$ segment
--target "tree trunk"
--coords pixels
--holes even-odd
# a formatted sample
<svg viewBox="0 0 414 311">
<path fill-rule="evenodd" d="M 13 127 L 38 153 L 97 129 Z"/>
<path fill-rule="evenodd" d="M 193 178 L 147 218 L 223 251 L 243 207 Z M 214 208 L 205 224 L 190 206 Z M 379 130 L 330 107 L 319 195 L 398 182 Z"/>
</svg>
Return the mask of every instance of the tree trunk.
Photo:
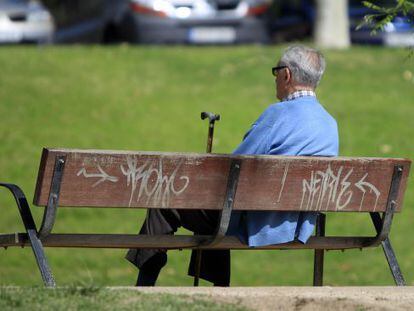
<svg viewBox="0 0 414 311">
<path fill-rule="evenodd" d="M 350 45 L 348 10 L 348 0 L 316 0 L 317 8 L 317 17 L 315 23 L 315 42 L 319 47 L 326 48 L 348 48 Z"/>
</svg>

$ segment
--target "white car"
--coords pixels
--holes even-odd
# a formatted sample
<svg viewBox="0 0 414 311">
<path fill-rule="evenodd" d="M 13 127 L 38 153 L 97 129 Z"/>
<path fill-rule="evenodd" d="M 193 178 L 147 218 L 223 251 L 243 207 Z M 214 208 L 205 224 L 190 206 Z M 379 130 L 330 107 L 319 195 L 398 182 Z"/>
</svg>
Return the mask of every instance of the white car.
<svg viewBox="0 0 414 311">
<path fill-rule="evenodd" d="M 133 33 L 133 41 L 141 43 L 179 43 L 202 44 L 223 44 L 256 42 L 263 43 L 269 39 L 265 16 L 271 4 L 271 0 L 130 0 L 130 18 L 131 24 L 130 29 Z"/>
<path fill-rule="evenodd" d="M 49 12 L 39 1 L 33 0 L 0 0 L 0 43 L 49 43 L 53 38 L 54 30 L 55 28 L 53 18 Z"/>
</svg>

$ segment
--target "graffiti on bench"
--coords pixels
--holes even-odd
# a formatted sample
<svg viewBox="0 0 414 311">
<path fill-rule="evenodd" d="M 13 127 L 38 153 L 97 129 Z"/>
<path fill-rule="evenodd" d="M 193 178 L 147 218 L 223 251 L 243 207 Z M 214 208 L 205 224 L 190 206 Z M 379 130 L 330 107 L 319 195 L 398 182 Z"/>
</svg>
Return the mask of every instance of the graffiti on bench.
<svg viewBox="0 0 414 311">
<path fill-rule="evenodd" d="M 375 195 L 374 212 L 375 210 L 381 193 L 374 185 L 366 181 L 367 173 L 355 183 L 351 182 L 350 178 L 353 172 L 353 168 L 351 168 L 346 172 L 342 166 L 335 173 L 330 166 L 324 171 L 312 171 L 311 174 L 310 179 L 303 179 L 302 184 L 302 197 L 300 206 L 300 210 L 308 211 L 309 210 L 328 210 L 329 204 L 334 204 L 336 210 L 344 210 L 350 202 L 354 194 L 355 189 L 353 187 L 357 188 L 362 194 L 359 210 L 361 211 L 367 190 Z"/>
<path fill-rule="evenodd" d="M 152 204 L 155 206 L 168 207 L 172 196 L 178 196 L 186 190 L 191 182 L 189 176 L 178 174 L 185 160 L 165 165 L 162 158 L 141 160 L 133 156 L 128 155 L 119 167 L 119 176 L 110 176 L 99 164 L 95 164 L 96 172 L 92 173 L 83 167 L 77 172 L 77 176 L 81 176 L 85 178 L 99 178 L 91 187 L 96 187 L 104 182 L 118 183 L 121 179 L 129 190 L 129 207 L 138 203 Z M 311 170 L 309 178 L 298 179 L 299 187 L 302 191 L 300 206 L 301 211 L 327 211 L 333 208 L 337 211 L 346 210 L 355 195 L 360 196 L 359 209 L 361 211 L 366 198 L 371 195 L 370 203 L 374 202 L 373 210 L 375 211 L 381 194 L 377 187 L 368 181 L 368 172 L 361 177 L 355 178 L 354 168 L 345 168 L 341 166 L 333 170 L 329 164 L 325 170 Z M 289 177 L 289 162 L 284 166 L 283 173 L 277 183 L 276 204 L 283 204 L 282 200 L 283 192 L 289 192 L 290 189 L 285 189 L 286 182 Z M 297 182 L 291 180 L 288 188 L 292 188 L 292 182 Z M 166 175 L 166 171 L 171 172 Z"/>
<path fill-rule="evenodd" d="M 179 188 L 175 185 L 177 173 L 184 161 L 179 162 L 169 177 L 163 173 L 163 163 L 162 158 L 158 159 L 158 163 L 152 160 L 146 160 L 143 164 L 139 164 L 136 157 L 127 156 L 125 165 L 121 163 L 120 168 L 122 175 L 126 177 L 126 186 L 130 188 L 130 193 L 129 206 L 131 206 L 134 200 L 138 203 L 144 194 L 146 198 L 146 204 L 151 202 L 155 205 L 161 204 L 162 207 L 168 207 L 171 195 L 179 195 L 185 191 L 189 184 L 190 180 L 188 176 L 181 176 L 177 179 L 183 182 L 182 186 Z M 81 168 L 77 173 L 77 176 L 82 176 L 86 178 L 100 178 L 92 186 L 93 188 L 106 181 L 117 183 L 120 178 L 107 174 L 98 163 L 96 167 L 99 173 L 88 173 L 85 167 Z"/>
</svg>

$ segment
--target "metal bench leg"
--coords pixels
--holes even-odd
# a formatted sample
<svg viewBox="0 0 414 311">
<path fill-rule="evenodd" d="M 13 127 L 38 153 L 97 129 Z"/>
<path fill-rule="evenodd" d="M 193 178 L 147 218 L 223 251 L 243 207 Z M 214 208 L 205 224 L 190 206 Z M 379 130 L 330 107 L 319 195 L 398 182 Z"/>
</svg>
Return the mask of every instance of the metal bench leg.
<svg viewBox="0 0 414 311">
<path fill-rule="evenodd" d="M 406 284 L 400 268 L 394 252 L 390 241 L 388 236 L 386 239 L 381 242 L 382 247 L 390 269 L 393 276 L 395 282 L 397 286 L 405 286 Z M 378 233 L 380 231 L 382 226 L 382 222 L 381 217 L 379 213 L 375 212 L 376 213 L 370 213 L 371 218 Z"/>
<path fill-rule="evenodd" d="M 1 186 L 5 187 L 11 191 L 15 199 L 30 242 L 38 266 L 45 286 L 50 287 L 55 287 L 56 285 L 53 276 L 49 267 L 47 259 L 44 252 L 42 243 L 37 236 L 37 231 L 35 223 L 28 204 L 25 196 L 23 192 L 17 185 L 11 184 L 0 183 L 0 187 Z"/>
<path fill-rule="evenodd" d="M 383 249 L 385 255 L 392 274 L 395 282 L 397 286 L 405 286 L 406 284 L 400 268 L 390 242 L 389 238 L 385 239 L 387 240 L 382 241 L 382 245 Z"/>
<path fill-rule="evenodd" d="M 45 286 L 48 287 L 56 287 L 56 284 L 50 268 L 44 251 L 42 243 L 37 236 L 36 230 L 27 230 L 29 238 L 37 263 L 39 269 Z"/>
<path fill-rule="evenodd" d="M 322 286 L 323 284 L 323 277 L 324 255 L 324 250 L 322 249 L 316 249 L 314 252 L 314 269 L 313 282 L 313 286 Z M 326 217 L 323 213 L 318 213 L 316 224 L 316 236 L 325 236 L 325 229 Z"/>
</svg>

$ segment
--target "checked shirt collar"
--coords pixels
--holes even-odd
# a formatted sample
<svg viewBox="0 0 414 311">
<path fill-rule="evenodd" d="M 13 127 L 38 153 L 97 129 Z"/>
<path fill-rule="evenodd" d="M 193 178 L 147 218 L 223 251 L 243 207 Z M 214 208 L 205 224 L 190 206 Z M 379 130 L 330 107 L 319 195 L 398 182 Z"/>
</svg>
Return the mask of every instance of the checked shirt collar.
<svg viewBox="0 0 414 311">
<path fill-rule="evenodd" d="M 284 101 L 290 101 L 301 97 L 310 96 L 316 97 L 316 96 L 315 92 L 308 90 L 298 90 L 300 91 L 296 91 L 290 94 L 281 100 Z"/>
</svg>

